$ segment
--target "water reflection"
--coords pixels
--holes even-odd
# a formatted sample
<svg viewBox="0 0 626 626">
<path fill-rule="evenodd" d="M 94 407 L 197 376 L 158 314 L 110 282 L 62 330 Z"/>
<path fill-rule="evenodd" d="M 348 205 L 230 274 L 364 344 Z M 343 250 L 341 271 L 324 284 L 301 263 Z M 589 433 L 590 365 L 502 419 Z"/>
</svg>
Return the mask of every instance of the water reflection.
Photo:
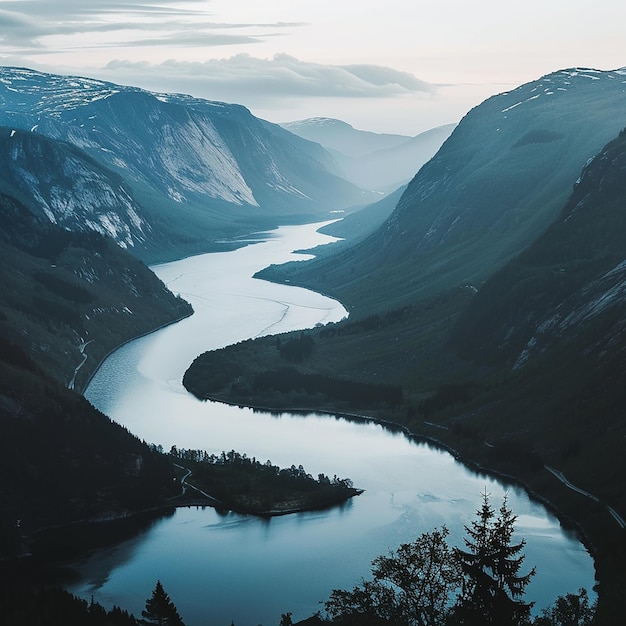
<svg viewBox="0 0 626 626">
<path fill-rule="evenodd" d="M 558 521 L 519 490 L 468 470 L 450 455 L 377 423 L 361 423 L 323 414 L 272 414 L 198 400 L 185 392 L 180 382 L 187 365 L 202 351 L 266 333 L 314 326 L 318 322 L 341 319 L 346 313 L 341 304 L 307 290 L 267 283 L 250 277 L 262 267 L 290 259 L 291 250 L 317 244 L 327 239 L 309 226 L 282 228 L 270 240 L 231 252 L 194 257 L 154 268 L 162 279 L 192 302 L 196 312 L 191 318 L 127 345 L 109 358 L 93 380 L 86 394 L 92 403 L 146 441 L 182 448 L 204 449 L 215 454 L 232 449 L 283 466 L 302 464 L 309 473 L 351 478 L 365 492 L 343 507 L 265 520 L 207 509 L 179 509 L 171 518 L 158 521 L 139 541 L 115 551 L 96 555 L 80 565 L 81 580 L 71 590 L 108 605 L 117 604 L 139 614 L 159 577 L 189 626 L 235 623 L 239 626 L 279 624 L 281 613 L 292 611 L 294 619 L 303 619 L 318 610 L 333 588 L 350 588 L 369 572 L 372 559 L 432 528 L 446 524 L 451 530 L 451 541 L 461 546 L 464 525 L 471 522 L 480 503 L 480 494 L 487 488 L 497 505 L 508 490 L 510 505 L 518 515 L 518 533 L 527 539 L 527 562 L 540 570 L 527 591 L 541 608 L 557 595 L 593 585 L 593 562 L 580 543 L 561 529 Z"/>
</svg>

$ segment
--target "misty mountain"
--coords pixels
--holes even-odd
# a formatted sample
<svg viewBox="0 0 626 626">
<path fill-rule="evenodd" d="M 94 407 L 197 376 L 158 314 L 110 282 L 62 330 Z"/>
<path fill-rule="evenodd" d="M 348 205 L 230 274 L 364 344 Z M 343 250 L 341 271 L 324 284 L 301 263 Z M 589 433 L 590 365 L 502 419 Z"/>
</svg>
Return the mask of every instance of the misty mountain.
<svg viewBox="0 0 626 626">
<path fill-rule="evenodd" d="M 272 271 L 269 275 L 339 293 L 350 306 L 366 306 L 382 309 L 423 298 L 454 287 L 469 284 L 477 286 L 492 273 L 534 241 L 557 217 L 583 167 L 604 145 L 618 134 L 623 126 L 626 107 L 626 70 L 607 72 L 593 70 L 573 69 L 560 71 L 488 99 L 467 114 L 438 152 L 416 175 L 401 198 L 395 211 L 383 226 L 363 243 L 326 261 Z"/>
<path fill-rule="evenodd" d="M 402 186 L 412 179 L 415 174 L 438 150 L 454 129 L 455 125 L 450 124 L 431 129 L 413 137 L 389 134 L 379 134 L 355 129 L 348 124 L 339 120 L 324 118 L 314 118 L 282 125 L 286 128 L 300 136 L 317 142 L 331 152 L 345 177 L 361 188 L 388 193 Z"/>
<path fill-rule="evenodd" d="M 58 76 L 21 68 L 0 68 L 0 124 L 12 130 L 22 130 L 70 144 L 90 157 L 93 162 L 117 175 L 124 185 L 146 241 L 134 239 L 137 253 L 153 259 L 207 248 L 207 241 L 232 236 L 285 221 L 307 220 L 327 216 L 329 211 L 367 204 L 371 198 L 342 178 L 332 157 L 320 146 L 296 136 L 277 125 L 258 119 L 242 106 L 208 101 L 177 94 L 154 94 L 143 90 L 85 78 Z"/>
<path fill-rule="evenodd" d="M 337 119 L 321 117 L 317 117 L 280 124 L 282 127 L 301 137 L 320 144 L 332 151 L 348 157 L 358 158 L 378 151 L 392 148 L 400 145 L 411 139 L 410 136 L 399 134 L 378 133 L 356 129 L 348 123 Z"/>
<path fill-rule="evenodd" d="M 379 228 L 393 212 L 406 187 L 406 185 L 390 193 L 378 201 L 347 215 L 342 219 L 322 227 L 318 231 L 339 238 L 343 241 L 318 247 L 315 251 L 316 255 L 322 251 L 332 253 L 344 245 L 349 246 L 364 239 Z"/>
</svg>

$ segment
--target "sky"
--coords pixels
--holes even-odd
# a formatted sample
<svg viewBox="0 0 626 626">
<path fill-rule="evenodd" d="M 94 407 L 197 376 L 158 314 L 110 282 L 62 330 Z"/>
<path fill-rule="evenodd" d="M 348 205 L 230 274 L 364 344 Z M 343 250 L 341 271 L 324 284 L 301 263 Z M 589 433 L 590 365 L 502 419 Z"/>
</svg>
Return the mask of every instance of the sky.
<svg viewBox="0 0 626 626">
<path fill-rule="evenodd" d="M 488 97 L 560 69 L 583 66 L 606 70 L 626 67 L 626 2 L 622 0 L 526 0 L 522 3 L 505 0 L 356 0 L 144 0 L 0 0 L 0 65 L 25 67 L 53 73 L 86 76 L 160 92 L 178 92 L 212 100 L 243 104 L 259 117 L 278 123 L 313 117 L 338 117 L 359 129 L 413 135 L 443 124 L 458 122 L 465 113 Z"/>
</svg>

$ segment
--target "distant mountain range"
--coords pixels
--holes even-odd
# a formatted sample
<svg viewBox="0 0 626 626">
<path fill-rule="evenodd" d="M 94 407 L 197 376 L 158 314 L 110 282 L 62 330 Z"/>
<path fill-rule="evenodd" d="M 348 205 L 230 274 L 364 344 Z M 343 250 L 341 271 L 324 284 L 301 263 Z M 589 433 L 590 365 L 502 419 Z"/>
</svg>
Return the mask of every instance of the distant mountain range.
<svg viewBox="0 0 626 626">
<path fill-rule="evenodd" d="M 281 126 L 300 136 L 318 143 L 327 149 L 334 157 L 346 178 L 363 189 L 368 189 L 382 193 L 388 193 L 402 186 L 412 179 L 416 173 L 438 150 L 454 129 L 455 124 L 450 124 L 431 129 L 413 137 L 394 134 L 375 133 L 356 129 L 345 122 L 330 118 L 312 118 L 304 120 L 286 123 Z"/>
<path fill-rule="evenodd" d="M 0 126 L 5 140 L 13 139 L 15 145 L 4 144 L 1 184 L 20 193 L 24 202 L 33 205 L 67 228 L 90 228 L 108 234 L 149 261 L 207 249 L 211 242 L 282 222 L 327 218 L 331 211 L 365 205 L 375 197 L 343 179 L 332 157 L 320 146 L 299 137 L 274 124 L 256 118 L 242 106 L 201 100 L 182 95 L 159 94 L 85 78 L 50 75 L 26 69 L 0 67 Z M 84 207 L 74 218 L 69 194 Z M 37 158 L 38 149 L 46 152 L 45 162 Z M 64 185 L 73 178 L 71 194 Z M 60 166 L 58 174 L 50 170 Z"/>
<path fill-rule="evenodd" d="M 393 307 L 464 284 L 478 286 L 499 267 L 518 254 L 543 232 L 557 216 L 585 164 L 623 128 L 626 105 L 626 71 L 608 72 L 578 69 L 560 71 L 488 99 L 467 114 L 438 152 L 411 181 L 391 216 L 377 232 L 357 246 L 327 261 L 272 270 L 265 275 L 340 293 L 348 305 L 377 309 Z"/>
</svg>

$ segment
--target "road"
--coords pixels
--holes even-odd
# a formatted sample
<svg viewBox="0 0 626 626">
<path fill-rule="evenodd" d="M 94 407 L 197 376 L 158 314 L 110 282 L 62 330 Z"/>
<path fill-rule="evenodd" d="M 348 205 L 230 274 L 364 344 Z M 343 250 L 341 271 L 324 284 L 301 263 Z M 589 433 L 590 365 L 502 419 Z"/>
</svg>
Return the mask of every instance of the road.
<svg viewBox="0 0 626 626">
<path fill-rule="evenodd" d="M 596 496 L 578 487 L 570 482 L 561 471 L 560 471 L 546 465 L 545 468 L 567 487 L 572 490 L 604 506 L 620 527 L 622 529 L 626 528 L 626 520 L 614 509 L 602 501 Z"/>
</svg>

